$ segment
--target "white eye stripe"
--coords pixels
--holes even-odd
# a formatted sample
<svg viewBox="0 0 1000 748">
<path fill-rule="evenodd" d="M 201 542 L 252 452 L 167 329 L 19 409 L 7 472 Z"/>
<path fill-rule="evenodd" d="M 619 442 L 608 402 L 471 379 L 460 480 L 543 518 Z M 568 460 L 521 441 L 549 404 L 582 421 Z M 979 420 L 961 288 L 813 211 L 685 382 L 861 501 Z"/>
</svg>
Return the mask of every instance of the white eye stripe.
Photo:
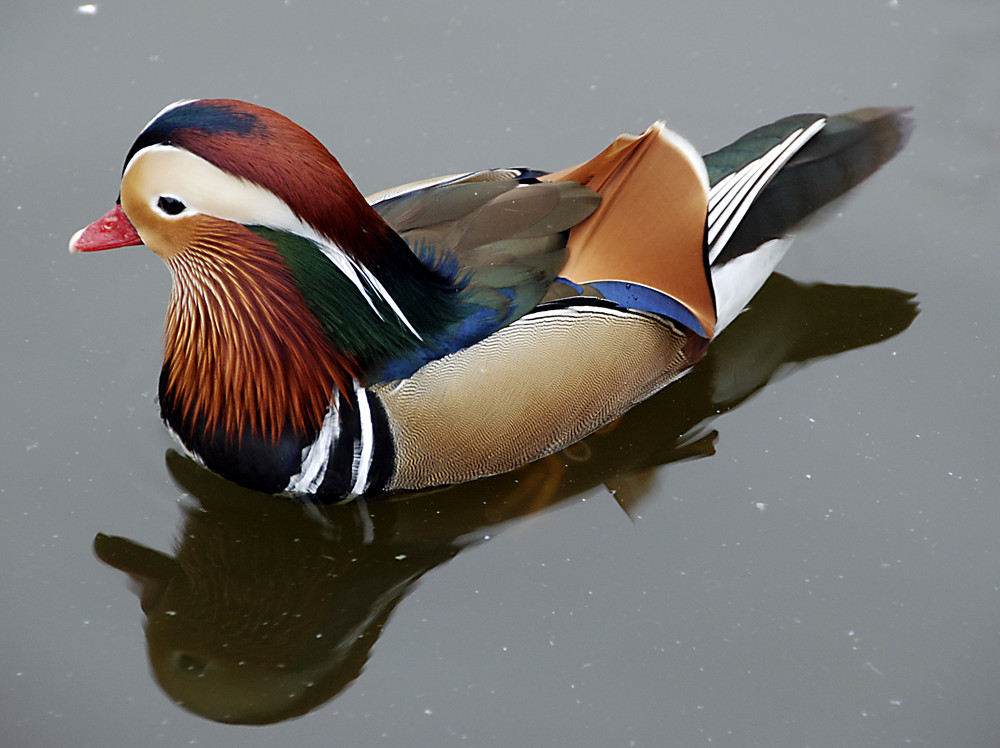
<svg viewBox="0 0 1000 748">
<path fill-rule="evenodd" d="M 202 214 L 245 225 L 259 225 L 297 235 L 312 241 L 333 264 L 349 279 L 372 309 L 382 317 L 371 295 L 382 299 L 398 319 L 417 339 L 421 337 L 379 279 L 363 264 L 355 260 L 330 239 L 299 218 L 284 201 L 268 190 L 253 183 L 227 173 L 191 152 L 170 145 L 154 144 L 138 150 L 129 161 L 122 178 L 122 192 L 134 192 L 151 206 L 158 215 L 168 218 L 177 218 L 156 206 L 161 196 L 169 196 L 182 202 L 186 207 L 182 215 Z"/>
</svg>

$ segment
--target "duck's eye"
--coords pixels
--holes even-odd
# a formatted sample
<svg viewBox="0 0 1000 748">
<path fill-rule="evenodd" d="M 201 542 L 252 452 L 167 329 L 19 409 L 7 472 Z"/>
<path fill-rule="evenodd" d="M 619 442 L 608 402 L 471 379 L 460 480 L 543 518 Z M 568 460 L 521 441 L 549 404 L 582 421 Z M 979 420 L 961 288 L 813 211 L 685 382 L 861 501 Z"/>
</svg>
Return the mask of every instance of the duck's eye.
<svg viewBox="0 0 1000 748">
<path fill-rule="evenodd" d="M 160 196 L 157 202 L 157 207 L 166 214 L 172 216 L 177 215 L 185 210 L 185 204 L 179 200 L 175 198 L 167 196 Z"/>
</svg>

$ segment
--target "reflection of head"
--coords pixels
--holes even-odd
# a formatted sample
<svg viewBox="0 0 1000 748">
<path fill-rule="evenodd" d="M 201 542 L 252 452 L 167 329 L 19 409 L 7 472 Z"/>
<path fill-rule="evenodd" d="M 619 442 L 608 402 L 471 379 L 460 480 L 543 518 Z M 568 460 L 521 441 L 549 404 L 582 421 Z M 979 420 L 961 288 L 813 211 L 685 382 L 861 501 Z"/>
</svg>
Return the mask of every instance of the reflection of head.
<svg viewBox="0 0 1000 748">
<path fill-rule="evenodd" d="M 249 724 L 269 723 L 297 716 L 334 697 L 359 675 L 384 623 L 410 587 L 425 571 L 455 555 L 458 547 L 410 548 L 403 544 L 365 542 L 357 508 L 352 507 L 326 515 L 334 524 L 324 524 L 302 507 L 256 496 L 256 508 L 242 496 L 233 511 L 190 509 L 175 560 L 120 538 L 98 536 L 95 547 L 100 558 L 133 576 L 141 585 L 149 656 L 155 676 L 165 691 L 183 707 L 216 721 Z"/>
</svg>

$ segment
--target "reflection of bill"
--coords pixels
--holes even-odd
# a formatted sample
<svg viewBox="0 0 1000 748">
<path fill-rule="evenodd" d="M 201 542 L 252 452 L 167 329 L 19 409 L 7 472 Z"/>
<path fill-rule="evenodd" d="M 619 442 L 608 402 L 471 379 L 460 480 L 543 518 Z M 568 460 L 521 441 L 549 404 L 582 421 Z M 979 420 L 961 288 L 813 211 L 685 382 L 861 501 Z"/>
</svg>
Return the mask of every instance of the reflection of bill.
<svg viewBox="0 0 1000 748">
<path fill-rule="evenodd" d="M 918 312 L 912 294 L 892 289 L 800 284 L 774 275 L 751 306 L 713 346 L 692 373 L 587 440 L 515 472 L 451 488 L 372 503 L 315 509 L 240 489 L 172 453 L 167 457 L 171 473 L 198 502 L 186 510 L 181 540 L 172 557 L 122 538 L 98 535 L 94 548 L 102 561 L 129 574 L 138 583 L 150 659 L 158 683 L 178 704 L 209 719 L 234 723 L 271 723 L 301 715 L 333 698 L 358 676 L 391 613 L 420 577 L 475 542 L 484 528 L 493 528 L 605 483 L 627 511 L 643 497 L 650 467 L 714 453 L 714 433 L 705 431 L 712 418 L 737 406 L 789 367 L 884 340 L 906 329 Z"/>
</svg>

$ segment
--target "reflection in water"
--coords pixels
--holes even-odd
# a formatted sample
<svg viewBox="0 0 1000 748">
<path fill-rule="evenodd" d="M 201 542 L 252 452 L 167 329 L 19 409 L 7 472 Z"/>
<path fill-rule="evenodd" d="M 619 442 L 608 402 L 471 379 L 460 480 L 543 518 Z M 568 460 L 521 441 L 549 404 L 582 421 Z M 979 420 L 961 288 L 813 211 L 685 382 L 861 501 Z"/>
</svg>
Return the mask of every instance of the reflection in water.
<svg viewBox="0 0 1000 748">
<path fill-rule="evenodd" d="M 371 503 L 315 508 L 246 491 L 171 453 L 167 462 L 174 477 L 195 499 L 185 511 L 183 531 L 173 557 L 120 538 L 98 535 L 94 549 L 102 561 L 129 574 L 138 584 L 151 665 L 162 688 L 185 708 L 222 723 L 268 724 L 301 715 L 333 698 L 358 676 L 391 613 L 420 577 L 500 525 L 552 505 L 604 482 L 627 512 L 644 497 L 648 468 L 713 453 L 715 433 L 706 431 L 707 421 L 739 404 L 788 367 L 883 340 L 907 328 L 918 312 L 912 294 L 890 289 L 798 284 L 776 274 L 755 298 L 752 308 L 712 345 L 706 358 L 686 377 L 633 410 L 607 428 L 568 449 L 512 473 L 442 490 Z"/>
</svg>

